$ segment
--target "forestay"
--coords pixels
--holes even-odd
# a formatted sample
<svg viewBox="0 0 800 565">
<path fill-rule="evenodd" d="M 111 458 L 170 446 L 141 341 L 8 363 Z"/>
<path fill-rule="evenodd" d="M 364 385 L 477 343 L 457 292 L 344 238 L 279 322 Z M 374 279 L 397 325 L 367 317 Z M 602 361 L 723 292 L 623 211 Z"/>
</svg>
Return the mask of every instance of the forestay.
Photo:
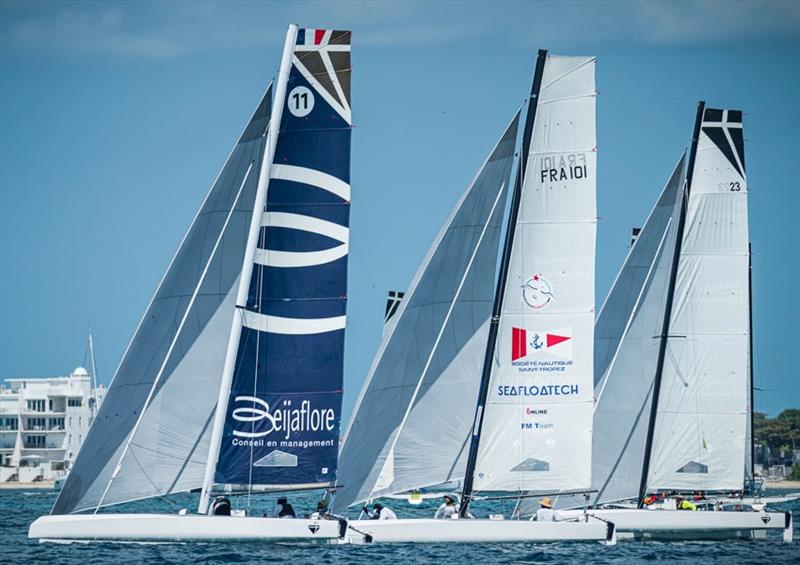
<svg viewBox="0 0 800 565">
<path fill-rule="evenodd" d="M 508 276 L 474 479 L 474 490 L 513 491 L 555 491 L 590 488 L 593 393 L 594 262 L 596 218 L 595 199 L 596 166 L 594 58 L 548 55 L 545 63 Z"/>
<path fill-rule="evenodd" d="M 741 111 L 706 108 L 704 113 L 688 202 L 686 221 L 674 294 L 674 301 L 657 416 L 648 484 L 648 489 L 711 490 L 739 490 L 743 487 L 746 447 L 749 377 L 749 316 L 747 187 L 745 173 Z"/>
<path fill-rule="evenodd" d="M 472 416 L 468 408 L 474 405 L 480 377 L 480 365 L 485 345 L 487 321 L 490 316 L 503 212 L 516 141 L 519 114 L 513 120 L 438 234 L 387 329 L 359 397 L 341 454 L 338 478 L 339 488 L 334 499 L 335 508 L 340 511 L 353 503 L 386 494 L 439 484 L 463 476 Z"/>
<path fill-rule="evenodd" d="M 350 31 L 299 29 L 296 36 L 286 88 L 279 134 L 272 164 L 246 304 L 238 309 L 241 327 L 214 482 L 227 490 L 241 486 L 259 485 L 273 488 L 332 485 L 336 471 L 342 391 L 349 233 L 351 108 L 350 99 Z"/>
<path fill-rule="evenodd" d="M 198 488 L 202 485 L 212 420 L 225 352 L 263 154 L 273 94 L 270 87 L 238 141 L 183 240 L 146 311 L 117 370 L 111 386 L 54 507 L 53 514 L 75 512 L 118 503 Z"/>
</svg>

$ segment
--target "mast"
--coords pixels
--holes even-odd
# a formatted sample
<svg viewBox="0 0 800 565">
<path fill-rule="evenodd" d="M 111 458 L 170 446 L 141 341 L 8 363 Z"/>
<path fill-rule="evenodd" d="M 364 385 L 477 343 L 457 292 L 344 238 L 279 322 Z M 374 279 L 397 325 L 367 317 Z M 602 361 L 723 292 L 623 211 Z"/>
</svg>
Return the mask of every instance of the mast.
<svg viewBox="0 0 800 565">
<path fill-rule="evenodd" d="M 287 32 L 281 62 L 276 82 L 276 86 L 267 136 L 267 142 L 260 169 L 257 189 L 236 299 L 236 307 L 233 318 L 214 418 L 212 431 L 198 510 L 201 515 L 207 512 L 209 501 L 209 495 L 219 454 L 222 434 L 242 326 L 241 311 L 245 306 L 254 263 L 253 261 L 260 229 L 261 217 L 265 207 L 271 167 L 277 143 L 292 58 L 298 27 L 290 23 Z"/>
<path fill-rule="evenodd" d="M 685 226 L 687 202 L 690 194 L 699 138 L 705 105 L 704 100 L 698 103 L 689 157 L 684 193 L 681 204 L 674 252 L 669 281 L 665 311 L 660 338 L 659 351 L 653 388 L 653 395 L 647 433 L 637 507 L 642 508 L 647 485 L 658 406 L 671 318 L 675 287 L 680 259 L 680 254 Z"/>
<path fill-rule="evenodd" d="M 493 305 L 493 309 L 490 324 L 477 403 L 476 412 L 463 486 L 460 513 L 461 517 L 466 516 L 473 489 L 475 469 L 486 400 L 487 399 L 492 366 L 504 297 L 521 199 L 521 195 L 534 122 L 547 54 L 547 50 L 539 50 L 529 100 L 529 104 L 522 141 L 519 165 L 519 173 L 516 177 L 500 268 Z"/>
<path fill-rule="evenodd" d="M 91 364 L 92 384 L 92 394 L 94 395 L 97 388 L 96 366 L 95 361 L 95 357 L 93 347 L 93 340 L 90 327 L 88 335 L 88 347 L 89 359 Z"/>
<path fill-rule="evenodd" d="M 754 487 L 755 444 L 754 427 L 754 417 L 755 413 L 754 406 L 754 374 L 753 351 L 753 336 L 752 291 L 752 244 L 748 242 L 748 309 L 749 331 L 749 349 L 750 353 L 749 380 L 750 412 L 749 417 L 750 446 L 750 462 L 749 475 L 751 492 Z"/>
</svg>

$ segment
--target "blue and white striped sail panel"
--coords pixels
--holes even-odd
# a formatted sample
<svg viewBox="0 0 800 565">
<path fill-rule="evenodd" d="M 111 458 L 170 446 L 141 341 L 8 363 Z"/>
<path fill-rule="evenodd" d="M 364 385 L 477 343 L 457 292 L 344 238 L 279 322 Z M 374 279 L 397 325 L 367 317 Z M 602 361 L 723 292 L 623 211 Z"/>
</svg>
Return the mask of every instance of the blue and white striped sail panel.
<svg viewBox="0 0 800 565">
<path fill-rule="evenodd" d="M 202 487 L 216 401 L 215 390 L 219 390 L 256 192 L 272 104 L 272 88 L 268 89 L 207 196 L 148 307 L 114 377 L 113 382 L 54 507 L 55 515 L 96 508 L 101 501 L 104 506 Z M 143 409 L 140 425 L 135 426 Z M 123 452 L 128 440 L 131 448 Z"/>
<path fill-rule="evenodd" d="M 246 305 L 240 308 L 242 327 L 214 482 L 223 485 L 299 486 L 333 484 L 336 471 L 342 395 L 349 231 L 351 114 L 350 109 L 350 31 L 300 29 L 297 34 L 277 142 Z"/>
</svg>

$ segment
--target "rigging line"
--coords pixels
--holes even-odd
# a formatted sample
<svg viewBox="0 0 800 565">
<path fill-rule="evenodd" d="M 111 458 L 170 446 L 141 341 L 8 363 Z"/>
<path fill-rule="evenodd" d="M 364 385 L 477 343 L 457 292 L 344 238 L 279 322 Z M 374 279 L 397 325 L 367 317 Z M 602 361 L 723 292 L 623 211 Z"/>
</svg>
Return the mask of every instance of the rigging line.
<svg viewBox="0 0 800 565">
<path fill-rule="evenodd" d="M 168 350 L 142 407 L 136 422 L 129 436 L 122 453 L 100 498 L 94 511 L 94 515 L 98 512 L 114 480 L 121 470 L 123 461 L 130 448 L 132 442 L 154 395 L 169 360 L 184 326 L 193 307 L 196 298 L 208 272 L 222 239 L 226 232 L 228 224 L 236 205 L 233 205 L 216 240 L 202 273 L 196 285 L 195 290 L 188 304 Z M 241 183 L 234 202 L 237 204 L 251 171 L 253 163 L 251 162 Z"/>
<path fill-rule="evenodd" d="M 394 439 L 388 452 L 387 459 L 393 453 L 400 436 L 413 407 L 422 384 L 436 352 L 441 339 L 448 324 L 449 320 L 462 289 L 470 272 L 477 253 L 481 246 L 482 241 L 494 215 L 494 212 L 504 192 L 505 181 L 501 185 L 474 249 L 462 276 L 454 296 L 444 319 L 442 323 L 437 336 L 407 407 L 403 418 L 395 433 Z M 370 499 L 374 493 L 377 478 L 370 491 L 369 497 Z"/>
<path fill-rule="evenodd" d="M 256 332 L 256 346 L 255 357 L 256 361 L 253 368 L 254 374 L 253 396 L 256 397 L 258 389 L 258 370 L 260 363 L 259 359 L 260 352 L 261 332 Z M 253 461 L 255 448 L 251 443 L 250 448 L 250 463 L 248 475 L 247 498 L 247 508 L 251 509 L 251 498 L 253 483 L 252 474 L 253 476 Z M 264 274 L 265 268 L 260 266 L 258 274 L 257 312 L 261 313 L 263 305 Z M 267 243 L 266 238 L 266 229 L 259 234 L 260 244 L 256 247 L 266 247 Z M 251 433 L 255 433 L 255 421 L 251 421 Z"/>
</svg>

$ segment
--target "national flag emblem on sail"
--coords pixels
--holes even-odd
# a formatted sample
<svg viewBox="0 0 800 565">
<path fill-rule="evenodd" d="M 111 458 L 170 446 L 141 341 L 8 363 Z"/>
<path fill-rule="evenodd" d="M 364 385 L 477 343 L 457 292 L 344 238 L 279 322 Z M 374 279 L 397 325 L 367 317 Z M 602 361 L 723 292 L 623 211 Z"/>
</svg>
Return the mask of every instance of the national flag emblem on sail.
<svg viewBox="0 0 800 565">
<path fill-rule="evenodd" d="M 568 359 L 572 359 L 572 332 L 570 327 L 547 331 L 534 331 L 513 327 L 512 332 L 512 339 L 511 358 L 512 362 L 535 353 L 545 353 L 558 357 Z"/>
</svg>

